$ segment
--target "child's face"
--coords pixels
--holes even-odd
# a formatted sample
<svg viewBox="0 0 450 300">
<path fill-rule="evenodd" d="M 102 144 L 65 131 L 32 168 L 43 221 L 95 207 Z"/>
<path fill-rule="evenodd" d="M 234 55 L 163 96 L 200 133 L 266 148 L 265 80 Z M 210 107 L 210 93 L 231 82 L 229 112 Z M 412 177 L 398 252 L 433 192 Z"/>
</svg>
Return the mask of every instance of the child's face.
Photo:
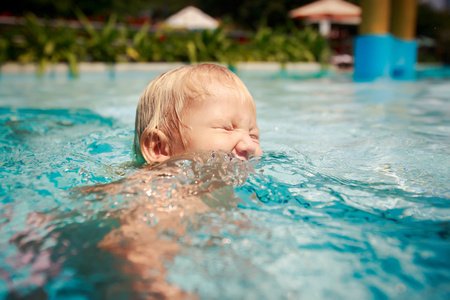
<svg viewBox="0 0 450 300">
<path fill-rule="evenodd" d="M 261 156 L 262 152 L 259 141 L 259 130 L 256 120 L 256 109 L 253 101 L 243 101 L 236 96 L 231 90 L 216 83 L 214 85 L 214 96 L 206 95 L 204 100 L 198 100 L 190 104 L 185 115 L 183 117 L 184 124 L 188 126 L 187 133 L 187 150 L 222 150 L 232 152 L 240 159 L 246 160 L 254 156 Z"/>
</svg>

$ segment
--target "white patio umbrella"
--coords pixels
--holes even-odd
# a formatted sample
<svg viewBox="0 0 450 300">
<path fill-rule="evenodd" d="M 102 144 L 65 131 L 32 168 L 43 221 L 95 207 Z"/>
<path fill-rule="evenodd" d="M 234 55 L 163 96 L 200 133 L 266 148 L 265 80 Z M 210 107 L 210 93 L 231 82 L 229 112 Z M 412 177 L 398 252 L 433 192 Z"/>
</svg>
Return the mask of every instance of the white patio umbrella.
<svg viewBox="0 0 450 300">
<path fill-rule="evenodd" d="M 288 15 L 292 18 L 303 18 L 310 22 L 319 22 L 319 31 L 324 36 L 328 36 L 331 28 L 331 23 L 348 24 L 359 24 L 362 10 L 359 6 L 353 4 L 342 0 L 319 0 L 317 1 L 290 11 Z"/>
<path fill-rule="evenodd" d="M 179 28 L 186 28 L 190 30 L 205 29 L 215 29 L 219 26 L 219 22 L 199 9 L 192 6 L 188 6 L 175 14 L 169 17 L 165 22 L 168 26 Z"/>
</svg>

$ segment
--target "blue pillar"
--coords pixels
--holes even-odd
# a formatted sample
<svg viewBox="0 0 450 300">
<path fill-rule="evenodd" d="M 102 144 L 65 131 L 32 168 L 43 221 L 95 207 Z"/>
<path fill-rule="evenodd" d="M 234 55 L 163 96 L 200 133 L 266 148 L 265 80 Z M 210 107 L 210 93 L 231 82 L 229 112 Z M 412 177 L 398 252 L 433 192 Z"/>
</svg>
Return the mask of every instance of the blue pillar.
<svg viewBox="0 0 450 300">
<path fill-rule="evenodd" d="M 355 61 L 355 68 L 354 77 L 355 81 L 372 81 L 378 78 L 391 78 L 401 80 L 414 80 L 416 76 L 415 71 L 415 67 L 417 59 L 417 50 L 418 46 L 415 38 L 417 7 L 416 0 L 360 0 L 362 11 L 362 20 L 359 30 L 359 35 L 355 40 L 355 47 L 354 51 Z"/>
<path fill-rule="evenodd" d="M 354 79 L 357 81 L 371 81 L 377 78 L 389 76 L 390 72 L 392 40 L 392 36 L 389 32 L 391 16 L 391 0 L 360 0 L 362 11 L 362 21 L 359 27 L 359 35 L 355 40 L 355 47 L 354 51 L 355 65 Z"/>
<path fill-rule="evenodd" d="M 380 77 L 386 77 L 390 75 L 392 41 L 393 39 L 391 35 L 387 34 L 380 35 L 376 34 L 371 34 L 356 36 L 355 42 L 354 57 L 355 61 L 354 66 L 354 81 L 372 81 Z"/>
</svg>

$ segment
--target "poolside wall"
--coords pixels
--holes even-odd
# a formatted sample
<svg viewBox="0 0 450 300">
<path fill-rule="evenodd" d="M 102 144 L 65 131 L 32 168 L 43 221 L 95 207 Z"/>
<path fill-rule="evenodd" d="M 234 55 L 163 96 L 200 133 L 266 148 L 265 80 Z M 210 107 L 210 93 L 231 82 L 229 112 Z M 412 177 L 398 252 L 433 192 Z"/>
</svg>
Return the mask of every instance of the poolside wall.
<svg viewBox="0 0 450 300">
<path fill-rule="evenodd" d="M 401 80 L 412 80 L 416 78 L 415 68 L 417 60 L 417 42 L 415 38 L 417 11 L 417 5 L 415 0 L 361 0 L 362 11 L 362 22 L 359 28 L 359 35 L 355 40 L 355 70 L 354 77 L 356 81 L 371 81 L 377 78 L 391 78 Z"/>
<path fill-rule="evenodd" d="M 155 71 L 162 72 L 183 66 L 190 63 L 179 62 L 167 63 L 117 63 L 113 64 L 103 63 L 82 63 L 84 62 L 78 64 L 78 69 L 80 73 L 93 73 L 137 71 Z M 280 63 L 272 62 L 243 62 L 235 64 L 237 71 L 280 71 L 284 70 L 288 71 L 309 72 L 319 72 L 322 70 L 322 66 L 318 63 L 288 63 L 283 67 Z M 13 63 L 6 63 L 1 66 L 1 73 L 8 74 L 37 74 L 37 65 L 32 63 L 27 64 Z M 46 69 L 45 74 L 69 74 L 69 68 L 67 63 L 57 63 L 55 64 L 50 64 Z"/>
</svg>

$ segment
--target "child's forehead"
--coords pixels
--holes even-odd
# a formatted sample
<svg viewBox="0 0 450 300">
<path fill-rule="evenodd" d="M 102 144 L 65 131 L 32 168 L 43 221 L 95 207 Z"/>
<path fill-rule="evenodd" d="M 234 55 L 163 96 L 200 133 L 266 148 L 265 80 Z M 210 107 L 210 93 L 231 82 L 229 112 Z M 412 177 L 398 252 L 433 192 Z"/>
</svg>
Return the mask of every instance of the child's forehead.
<svg viewBox="0 0 450 300">
<path fill-rule="evenodd" d="M 238 85 L 231 85 L 224 83 L 220 81 L 212 81 L 210 84 L 200 91 L 196 92 L 197 96 L 192 98 L 192 102 L 196 103 L 206 101 L 227 101 L 235 103 L 237 105 L 252 103 L 254 103 L 253 99 L 251 95 L 245 87 L 241 87 Z"/>
<path fill-rule="evenodd" d="M 256 115 L 256 109 L 254 101 L 250 94 L 239 91 L 223 85 L 218 83 L 213 86 L 211 86 L 210 93 L 202 95 L 192 99 L 185 104 L 186 112 L 192 112 L 201 109 L 201 110 L 210 109 L 215 109 L 219 103 L 219 107 L 232 107 L 238 110 L 245 109 L 249 108 L 252 113 Z"/>
<path fill-rule="evenodd" d="M 228 70 L 220 69 L 208 69 L 207 71 L 187 72 L 181 82 L 179 82 L 182 86 L 180 91 L 182 91 L 183 107 L 188 108 L 192 105 L 199 104 L 205 101 L 233 101 L 235 105 L 240 106 L 243 104 L 249 104 L 254 105 L 253 99 L 245 84 L 241 81 L 237 75 Z"/>
</svg>

